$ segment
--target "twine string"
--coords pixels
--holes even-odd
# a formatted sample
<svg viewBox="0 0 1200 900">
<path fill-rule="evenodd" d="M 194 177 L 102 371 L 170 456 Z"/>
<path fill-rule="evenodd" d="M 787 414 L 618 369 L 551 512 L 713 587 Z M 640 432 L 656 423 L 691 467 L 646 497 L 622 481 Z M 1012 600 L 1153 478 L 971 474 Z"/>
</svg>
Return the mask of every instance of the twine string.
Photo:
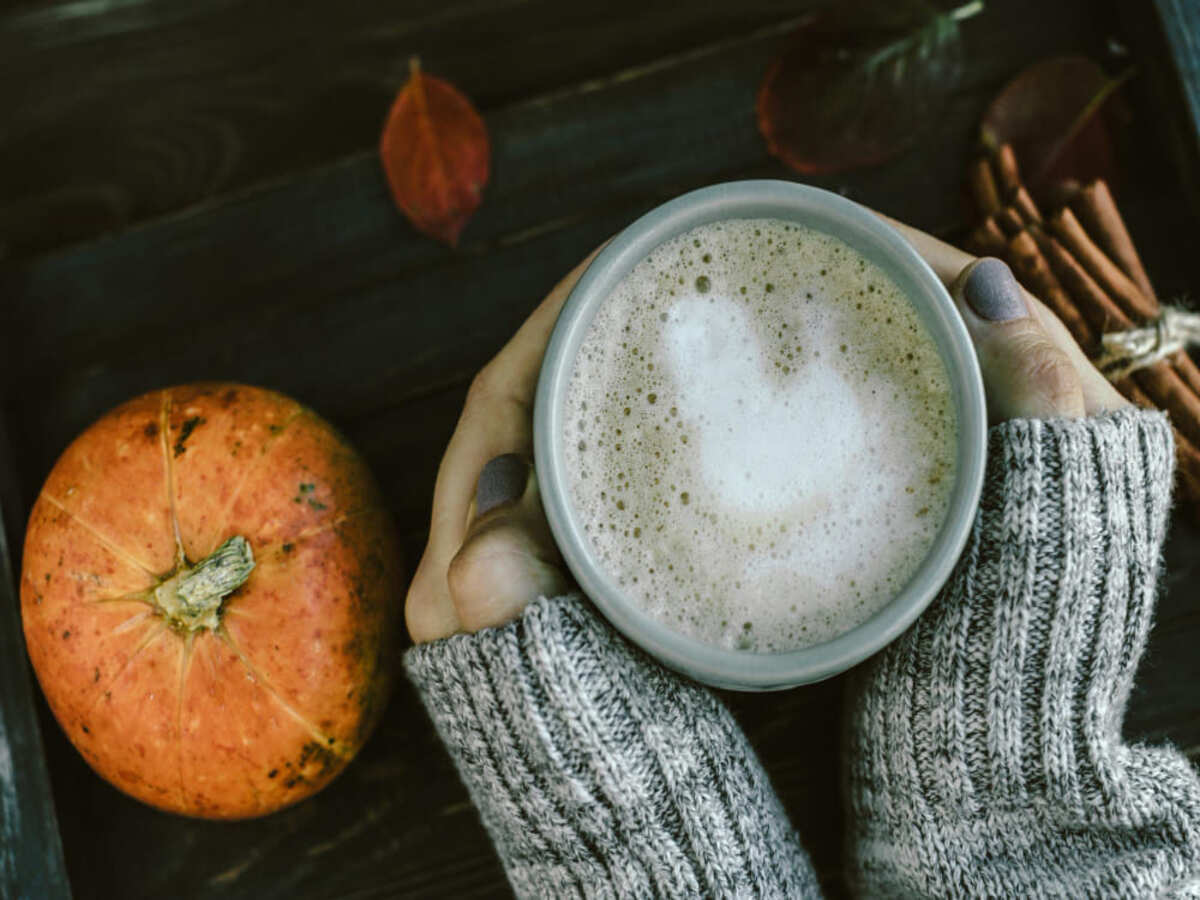
<svg viewBox="0 0 1200 900">
<path fill-rule="evenodd" d="M 1171 306 L 1164 306 L 1159 317 L 1145 326 L 1106 334 L 1102 337 L 1100 353 L 1093 360 L 1098 369 L 1111 381 L 1119 381 L 1134 372 L 1152 365 L 1189 346 L 1200 345 L 1200 314 Z"/>
</svg>

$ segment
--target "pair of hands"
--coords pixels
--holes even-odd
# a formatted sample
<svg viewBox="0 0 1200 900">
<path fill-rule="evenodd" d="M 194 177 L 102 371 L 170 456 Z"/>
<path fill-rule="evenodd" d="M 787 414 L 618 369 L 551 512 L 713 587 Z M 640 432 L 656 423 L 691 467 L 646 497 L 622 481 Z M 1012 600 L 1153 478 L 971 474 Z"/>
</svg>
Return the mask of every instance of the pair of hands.
<svg viewBox="0 0 1200 900">
<path fill-rule="evenodd" d="M 545 519 L 532 467 L 532 407 L 543 354 L 563 302 L 594 255 L 594 251 L 553 289 L 503 349 L 473 380 L 462 414 L 438 471 L 429 541 L 412 582 L 406 602 L 406 621 L 414 642 L 421 643 L 511 622 L 533 598 L 564 593 L 571 584 Z M 1094 368 L 1057 317 L 1039 301 L 1019 287 L 1002 261 L 978 259 L 917 230 L 889 219 L 949 287 L 976 346 L 993 422 L 1016 418 L 1081 417 L 1119 408 L 1128 404 Z"/>
</svg>

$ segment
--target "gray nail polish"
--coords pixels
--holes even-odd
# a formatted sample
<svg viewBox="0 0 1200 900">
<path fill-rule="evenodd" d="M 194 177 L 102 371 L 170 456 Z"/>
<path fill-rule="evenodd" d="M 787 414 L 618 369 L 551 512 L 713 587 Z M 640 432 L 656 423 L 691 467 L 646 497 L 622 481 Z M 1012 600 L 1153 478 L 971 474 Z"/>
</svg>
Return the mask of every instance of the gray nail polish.
<svg viewBox="0 0 1200 900">
<path fill-rule="evenodd" d="M 529 465 L 523 457 L 517 454 L 506 454 L 491 459 L 483 468 L 478 479 L 476 501 L 476 516 L 482 515 L 499 506 L 513 501 L 521 497 L 525 490 L 529 475 Z"/>
<path fill-rule="evenodd" d="M 1001 322 L 1021 318 L 1029 314 L 1019 286 L 1008 265 L 996 258 L 984 258 L 977 263 L 968 276 L 963 287 L 963 298 L 975 313 L 986 320 Z"/>
</svg>

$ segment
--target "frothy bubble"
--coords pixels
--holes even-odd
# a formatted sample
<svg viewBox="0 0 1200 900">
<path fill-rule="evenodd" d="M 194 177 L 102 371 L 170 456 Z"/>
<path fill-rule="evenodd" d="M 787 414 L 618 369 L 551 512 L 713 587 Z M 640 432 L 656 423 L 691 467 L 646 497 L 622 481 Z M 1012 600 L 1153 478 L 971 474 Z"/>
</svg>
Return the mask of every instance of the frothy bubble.
<svg viewBox="0 0 1200 900">
<path fill-rule="evenodd" d="M 619 285 L 594 318 L 576 360 L 565 402 L 566 462 L 572 500 L 595 554 L 634 601 L 667 625 L 716 645 L 768 652 L 819 644 L 867 620 L 904 586 L 924 558 L 945 516 L 955 473 L 956 424 L 945 366 L 907 299 L 880 269 L 836 238 L 780 220 L 729 220 L 700 227 L 656 248 Z"/>
</svg>

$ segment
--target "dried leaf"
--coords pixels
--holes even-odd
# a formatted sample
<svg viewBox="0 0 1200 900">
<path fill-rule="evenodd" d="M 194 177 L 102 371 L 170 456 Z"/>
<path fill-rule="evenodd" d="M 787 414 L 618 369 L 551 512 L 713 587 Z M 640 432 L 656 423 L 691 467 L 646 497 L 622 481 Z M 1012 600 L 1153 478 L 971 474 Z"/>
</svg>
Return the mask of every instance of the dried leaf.
<svg viewBox="0 0 1200 900">
<path fill-rule="evenodd" d="M 1021 163 L 1024 179 L 1032 191 L 1043 196 L 1058 182 L 1070 179 L 1083 183 L 1102 177 L 1113 186 L 1120 180 L 1112 129 L 1125 113 L 1112 99 L 1117 88 L 1133 73 L 1131 69 L 1113 79 L 1095 63 L 1083 57 L 1057 57 L 1031 65 L 1011 80 L 989 106 L 981 126 L 981 140 L 990 149 L 1009 142 Z"/>
<path fill-rule="evenodd" d="M 490 147 L 486 125 L 470 101 L 450 83 L 422 72 L 415 57 L 410 63 L 411 75 L 392 106 L 381 139 L 380 151 L 382 162 L 395 202 L 418 230 L 455 247 L 461 232 L 477 208 L 489 174 Z"/>
<path fill-rule="evenodd" d="M 961 59 L 959 22 L 983 9 L 979 1 L 941 13 L 922 0 L 873 2 L 865 14 L 861 3 L 828 9 L 810 19 L 793 34 L 784 52 L 768 70 L 758 91 L 757 122 L 772 154 L 803 174 L 827 174 L 884 162 L 914 143 L 923 125 L 940 111 L 947 95 L 958 79 Z"/>
</svg>

